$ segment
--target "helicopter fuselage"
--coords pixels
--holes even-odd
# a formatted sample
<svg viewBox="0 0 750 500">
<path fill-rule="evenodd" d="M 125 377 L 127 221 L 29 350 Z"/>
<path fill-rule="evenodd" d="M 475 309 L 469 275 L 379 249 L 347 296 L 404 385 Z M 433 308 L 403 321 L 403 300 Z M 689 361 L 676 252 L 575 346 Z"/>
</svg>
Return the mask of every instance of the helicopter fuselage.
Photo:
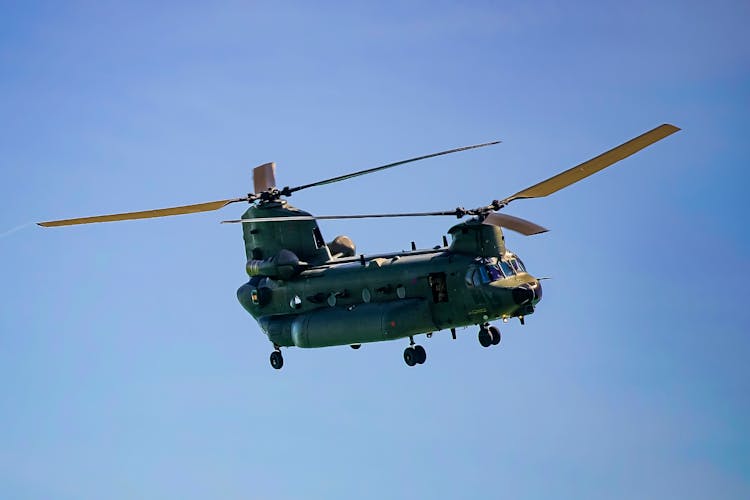
<svg viewBox="0 0 750 500">
<path fill-rule="evenodd" d="M 248 272 L 255 275 L 236 292 L 240 303 L 258 322 L 264 332 L 276 346 L 317 347 L 384 341 L 472 325 L 483 325 L 493 320 L 531 314 L 541 297 L 541 286 L 515 255 L 505 249 L 501 229 L 472 221 L 459 224 L 450 230 L 453 240 L 452 245 L 434 249 L 365 257 L 328 258 L 317 265 L 298 265 L 298 272 L 275 270 L 289 253 L 307 252 L 314 258 L 322 253 L 321 237 L 315 221 L 304 221 L 304 227 L 295 227 L 298 221 L 244 224 L 248 254 Z M 271 207 L 275 216 L 298 216 L 303 212 L 288 206 Z M 313 244 L 310 248 L 286 248 L 299 245 L 299 234 L 305 234 Z M 271 248 L 276 252 L 264 261 L 252 258 L 270 254 L 263 248 Z M 275 241 L 263 246 L 262 235 L 270 235 Z M 259 208 L 250 208 L 248 217 L 257 217 Z"/>
<path fill-rule="evenodd" d="M 541 297 L 541 287 L 536 279 L 525 271 L 488 281 L 486 268 L 493 265 L 492 260 L 456 254 L 446 248 L 412 256 L 406 253 L 368 259 L 363 262 L 334 263 L 307 270 L 291 280 L 276 280 L 266 277 L 252 279 L 238 290 L 238 297 L 243 306 L 255 317 L 271 341 L 278 346 L 320 347 L 392 340 L 447 329 L 486 323 L 491 320 L 531 314 Z"/>
</svg>

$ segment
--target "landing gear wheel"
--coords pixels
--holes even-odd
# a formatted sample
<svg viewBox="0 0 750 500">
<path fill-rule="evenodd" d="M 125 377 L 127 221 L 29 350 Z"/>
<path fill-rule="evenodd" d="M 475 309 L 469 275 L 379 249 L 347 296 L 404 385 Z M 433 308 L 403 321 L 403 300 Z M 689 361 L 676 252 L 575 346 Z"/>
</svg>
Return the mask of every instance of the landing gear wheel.
<svg viewBox="0 0 750 500">
<path fill-rule="evenodd" d="M 284 360 L 280 351 L 273 351 L 270 356 L 270 362 L 272 367 L 277 370 L 282 368 Z"/>
<path fill-rule="evenodd" d="M 492 345 L 493 339 L 492 335 L 488 329 L 484 327 L 480 329 L 478 336 L 479 343 L 484 347 L 488 347 Z"/>
<path fill-rule="evenodd" d="M 501 339 L 501 334 L 498 328 L 494 326 L 490 326 L 489 329 L 492 339 L 492 345 L 497 345 L 500 343 Z"/>
<path fill-rule="evenodd" d="M 415 351 L 415 349 L 410 346 L 405 349 L 403 356 L 404 356 L 404 360 L 408 366 L 413 366 L 418 363 L 417 362 L 417 355 Z"/>
<path fill-rule="evenodd" d="M 416 345 L 413 347 L 416 357 L 416 361 L 418 364 L 422 364 L 426 361 L 426 357 L 427 357 L 425 349 L 420 345 Z"/>
</svg>

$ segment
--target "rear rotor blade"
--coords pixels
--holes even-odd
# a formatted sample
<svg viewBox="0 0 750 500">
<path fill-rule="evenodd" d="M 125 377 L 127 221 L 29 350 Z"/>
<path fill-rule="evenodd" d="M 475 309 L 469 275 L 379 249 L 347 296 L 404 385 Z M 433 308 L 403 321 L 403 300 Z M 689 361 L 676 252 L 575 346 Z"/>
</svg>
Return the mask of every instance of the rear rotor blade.
<svg viewBox="0 0 750 500">
<path fill-rule="evenodd" d="M 275 172 L 275 163 L 271 162 L 257 167 L 253 169 L 254 193 L 261 193 L 276 187 Z"/>
<path fill-rule="evenodd" d="M 492 212 L 487 216 L 483 222 L 484 224 L 493 225 L 512 230 L 527 236 L 543 233 L 549 230 L 532 222 L 521 218 L 502 213 Z"/>
<path fill-rule="evenodd" d="M 396 162 L 335 177 L 313 183 L 290 188 L 283 189 L 284 194 L 288 195 L 294 192 L 311 187 L 319 186 L 334 183 L 367 174 L 421 160 L 458 152 L 484 147 L 500 143 L 500 141 L 494 141 L 485 143 L 467 146 L 431 154 L 413 158 Z"/>
<path fill-rule="evenodd" d="M 143 211 L 114 214 L 61 220 L 42 222 L 36 224 L 45 227 L 51 227 L 106 222 L 151 218 L 194 213 L 213 211 L 235 202 L 248 201 L 248 198 L 237 198 L 190 205 Z"/>
<path fill-rule="evenodd" d="M 581 180 L 615 163 L 680 130 L 677 126 L 669 124 L 663 124 L 651 130 L 600 155 L 517 193 L 495 204 L 500 207 L 504 206 L 516 199 L 544 197 Z"/>
</svg>

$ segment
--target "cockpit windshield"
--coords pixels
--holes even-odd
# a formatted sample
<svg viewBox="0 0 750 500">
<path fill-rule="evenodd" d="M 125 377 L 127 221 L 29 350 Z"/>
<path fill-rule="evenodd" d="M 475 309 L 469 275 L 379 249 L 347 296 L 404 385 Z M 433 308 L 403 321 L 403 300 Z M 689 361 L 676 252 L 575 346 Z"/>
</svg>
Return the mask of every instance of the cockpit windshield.
<svg viewBox="0 0 750 500">
<path fill-rule="evenodd" d="M 520 260 L 521 259 L 514 258 L 510 260 L 510 263 L 513 268 L 517 273 L 526 272 L 525 268 L 523 264 Z"/>
<path fill-rule="evenodd" d="M 514 274 L 513 269 L 506 261 L 499 261 L 499 263 L 503 271 L 506 276 L 511 276 Z"/>
<path fill-rule="evenodd" d="M 503 274 L 503 272 L 499 269 L 497 265 L 488 265 L 490 266 L 486 266 L 487 271 L 490 279 L 490 281 L 496 281 L 505 277 Z"/>
<path fill-rule="evenodd" d="M 472 286 L 477 286 L 511 277 L 517 274 L 526 272 L 524 265 L 520 260 L 515 257 L 507 260 L 482 260 L 478 266 L 472 266 L 467 273 L 466 278 L 466 283 Z"/>
</svg>

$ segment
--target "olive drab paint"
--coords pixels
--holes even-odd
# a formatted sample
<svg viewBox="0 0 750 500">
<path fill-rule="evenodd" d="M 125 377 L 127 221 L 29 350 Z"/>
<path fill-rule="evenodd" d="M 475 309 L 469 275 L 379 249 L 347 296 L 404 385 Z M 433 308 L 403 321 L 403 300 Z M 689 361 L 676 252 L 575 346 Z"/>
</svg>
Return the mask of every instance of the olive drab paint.
<svg viewBox="0 0 750 500">
<path fill-rule="evenodd" d="M 450 246 L 429 250 L 415 250 L 386 255 L 360 258 L 321 259 L 330 255 L 315 221 L 283 221 L 283 217 L 294 217 L 305 213 L 285 203 L 278 203 L 266 208 L 261 204 L 245 213 L 251 218 L 278 217 L 280 221 L 244 224 L 248 271 L 252 278 L 237 291 L 238 299 L 276 346 L 293 346 L 306 348 L 358 344 L 396 339 L 453 328 L 486 323 L 491 320 L 532 314 L 541 296 L 541 284 L 526 271 L 508 272 L 498 279 L 472 278 L 482 267 L 516 257 L 506 251 L 502 229 L 472 220 L 456 225 L 449 230 L 452 240 Z M 289 271 L 283 276 L 274 260 L 280 261 L 279 256 L 286 256 Z M 298 262 L 317 261 L 321 263 L 300 267 Z M 265 276 L 257 271 L 266 269 Z"/>
</svg>

